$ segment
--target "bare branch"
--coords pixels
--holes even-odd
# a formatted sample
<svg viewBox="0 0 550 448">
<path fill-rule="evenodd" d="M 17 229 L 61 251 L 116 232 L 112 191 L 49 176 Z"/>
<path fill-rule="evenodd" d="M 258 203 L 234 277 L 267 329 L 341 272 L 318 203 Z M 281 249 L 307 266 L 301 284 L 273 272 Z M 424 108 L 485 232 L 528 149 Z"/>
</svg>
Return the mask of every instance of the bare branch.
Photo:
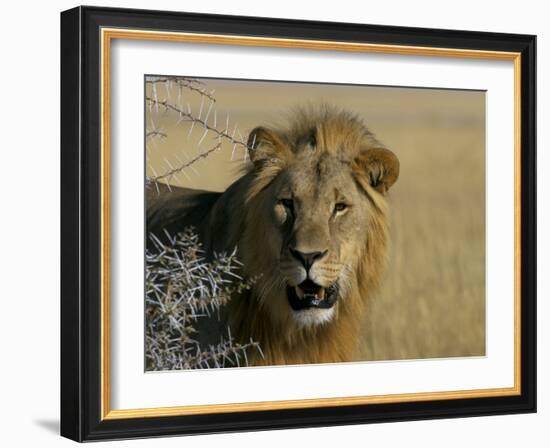
<svg viewBox="0 0 550 448">
<path fill-rule="evenodd" d="M 203 119 L 195 117 L 192 114 L 165 100 L 160 100 L 147 96 L 145 97 L 146 101 L 153 104 L 156 107 L 162 107 L 177 113 L 182 117 L 185 117 L 187 122 L 195 123 L 200 125 L 217 136 L 225 139 L 234 144 L 248 149 L 248 145 L 242 140 L 235 139 L 236 125 L 232 135 L 227 133 L 227 129 L 219 130 L 209 124 Z"/>
<path fill-rule="evenodd" d="M 206 88 L 204 83 L 198 80 L 189 78 L 173 77 L 151 77 L 145 80 L 145 83 L 154 86 L 157 84 L 165 84 L 166 88 L 172 83 L 176 85 L 197 93 L 207 98 L 213 102 L 217 102 L 213 95 L 213 92 L 208 92 Z"/>
<path fill-rule="evenodd" d="M 176 167 L 172 167 L 172 169 L 161 175 L 153 177 L 148 177 L 149 181 L 157 182 L 164 179 L 172 177 L 175 174 L 184 170 L 197 162 L 202 159 L 206 158 L 212 153 L 221 148 L 221 144 L 219 141 L 217 144 L 208 150 L 202 153 L 185 163 L 181 165 Z"/>
</svg>

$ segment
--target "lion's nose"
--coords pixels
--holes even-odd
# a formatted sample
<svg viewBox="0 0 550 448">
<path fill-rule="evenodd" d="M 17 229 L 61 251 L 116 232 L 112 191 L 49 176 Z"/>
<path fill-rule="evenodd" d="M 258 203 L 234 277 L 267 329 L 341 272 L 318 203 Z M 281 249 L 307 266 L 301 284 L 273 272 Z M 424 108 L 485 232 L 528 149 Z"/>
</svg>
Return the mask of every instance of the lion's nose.
<svg viewBox="0 0 550 448">
<path fill-rule="evenodd" d="M 314 262 L 322 258 L 327 254 L 328 250 L 311 252 L 307 253 L 297 250 L 289 246 L 289 250 L 292 256 L 301 262 L 304 266 L 307 272 L 310 269 Z"/>
</svg>

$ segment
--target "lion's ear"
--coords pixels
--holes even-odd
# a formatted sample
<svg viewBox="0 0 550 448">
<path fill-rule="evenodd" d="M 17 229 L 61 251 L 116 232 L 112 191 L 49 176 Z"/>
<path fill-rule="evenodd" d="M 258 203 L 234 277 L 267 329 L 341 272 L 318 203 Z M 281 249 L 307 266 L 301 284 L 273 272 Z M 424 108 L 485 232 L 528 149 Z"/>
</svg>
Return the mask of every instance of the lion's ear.
<svg viewBox="0 0 550 448">
<path fill-rule="evenodd" d="M 251 161 L 256 165 L 270 161 L 282 161 L 289 155 L 290 151 L 284 139 L 275 131 L 262 127 L 257 127 L 250 132 L 247 144 Z"/>
<path fill-rule="evenodd" d="M 382 194 L 386 193 L 389 189 L 396 181 L 399 175 L 400 165 L 398 158 L 393 152 L 385 148 L 369 148 L 362 151 L 359 156 L 355 159 L 354 168 L 363 178 L 367 180 L 368 184 Z"/>
</svg>

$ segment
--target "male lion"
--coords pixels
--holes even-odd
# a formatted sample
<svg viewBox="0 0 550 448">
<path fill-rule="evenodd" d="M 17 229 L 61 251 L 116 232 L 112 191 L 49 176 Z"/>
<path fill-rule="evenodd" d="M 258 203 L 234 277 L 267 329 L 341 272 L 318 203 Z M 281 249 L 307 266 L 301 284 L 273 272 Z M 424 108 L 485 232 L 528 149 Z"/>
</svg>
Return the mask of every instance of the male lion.
<svg viewBox="0 0 550 448">
<path fill-rule="evenodd" d="M 382 145 L 354 114 L 326 107 L 297 110 L 287 129 L 258 127 L 251 132 L 248 141 L 251 168 L 222 194 L 180 189 L 162 195 L 148 203 L 148 231 L 165 228 L 176 232 L 191 224 L 196 227 L 208 253 L 230 251 L 237 246 L 244 276 L 258 278 L 252 288 L 231 299 L 228 317 L 234 335 L 245 343 L 251 339 L 258 341 L 265 356 L 253 356 L 250 365 L 296 364 L 351 361 L 357 348 L 367 299 L 379 282 L 384 264 L 387 239 L 387 210 L 385 194 L 398 178 L 399 162 L 396 156 Z"/>
</svg>

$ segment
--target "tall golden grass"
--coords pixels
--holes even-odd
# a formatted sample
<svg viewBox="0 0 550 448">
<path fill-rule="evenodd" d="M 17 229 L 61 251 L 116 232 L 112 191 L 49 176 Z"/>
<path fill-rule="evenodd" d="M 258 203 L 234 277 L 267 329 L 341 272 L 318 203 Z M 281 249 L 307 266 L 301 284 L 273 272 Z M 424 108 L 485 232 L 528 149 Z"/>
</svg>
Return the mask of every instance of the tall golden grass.
<svg viewBox="0 0 550 448">
<path fill-rule="evenodd" d="M 485 351 L 485 279 L 484 168 L 483 129 L 473 130 L 437 129 L 427 128 L 417 130 L 415 138 L 409 139 L 405 135 L 395 136 L 395 148 L 409 147 L 407 151 L 399 151 L 403 174 L 391 195 L 391 246 L 385 280 L 381 290 L 370 304 L 361 351 L 357 358 L 375 360 L 484 355 Z"/>
</svg>

